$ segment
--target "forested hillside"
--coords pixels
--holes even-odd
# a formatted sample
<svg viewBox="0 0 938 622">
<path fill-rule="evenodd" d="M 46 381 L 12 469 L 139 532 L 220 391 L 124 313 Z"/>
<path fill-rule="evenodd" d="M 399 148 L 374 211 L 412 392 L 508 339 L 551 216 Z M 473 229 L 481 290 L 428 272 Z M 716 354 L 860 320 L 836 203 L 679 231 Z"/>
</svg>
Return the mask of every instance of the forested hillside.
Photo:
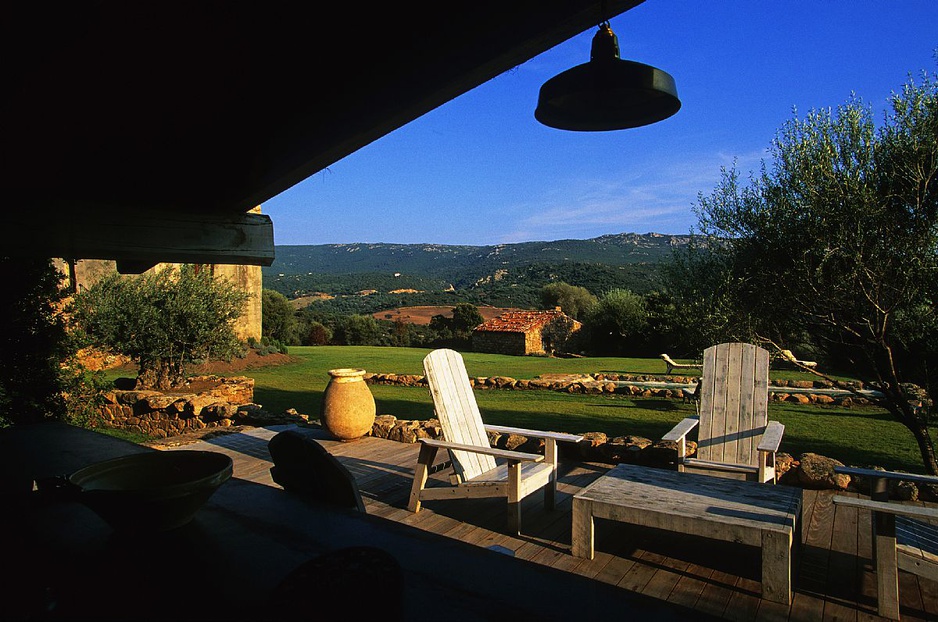
<svg viewBox="0 0 938 622">
<path fill-rule="evenodd" d="M 349 244 L 294 246 L 277 246 L 275 264 L 263 269 L 264 287 L 294 298 L 320 292 L 336 297 L 315 303 L 335 311 L 364 313 L 403 305 L 450 304 L 461 301 L 498 306 L 535 307 L 538 303 L 539 289 L 548 283 L 561 281 L 584 287 L 597 295 L 614 288 L 626 288 L 638 293 L 646 293 L 660 287 L 659 265 L 669 258 L 673 248 L 688 244 L 689 236 L 673 236 L 650 233 L 607 235 L 587 240 L 565 240 L 484 246 L 373 244 Z"/>
</svg>

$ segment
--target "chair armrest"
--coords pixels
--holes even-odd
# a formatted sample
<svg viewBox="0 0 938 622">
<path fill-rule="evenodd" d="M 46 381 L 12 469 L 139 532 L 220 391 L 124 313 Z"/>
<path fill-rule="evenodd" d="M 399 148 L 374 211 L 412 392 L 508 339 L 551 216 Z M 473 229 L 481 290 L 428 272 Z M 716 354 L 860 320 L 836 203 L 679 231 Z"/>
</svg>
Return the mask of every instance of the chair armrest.
<svg viewBox="0 0 938 622">
<path fill-rule="evenodd" d="M 547 439 L 550 438 L 558 441 L 567 442 L 579 442 L 584 438 L 580 435 L 564 433 L 550 432 L 524 429 L 504 426 L 488 425 L 483 425 L 484 429 L 487 431 L 509 434 L 516 434 L 524 436 Z"/>
<path fill-rule="evenodd" d="M 699 418 L 695 417 L 690 417 L 684 419 L 680 422 L 670 431 L 662 437 L 662 440 L 667 441 L 679 441 L 682 439 L 699 424 Z"/>
<path fill-rule="evenodd" d="M 906 473 L 842 466 L 835 466 L 834 471 L 838 473 L 870 478 L 882 478 L 891 480 L 908 481 L 925 484 L 938 484 L 938 477 L 934 476 Z"/>
<path fill-rule="evenodd" d="M 873 511 L 905 516 L 927 520 L 934 520 L 938 519 L 938 508 L 927 508 L 922 506 L 883 502 L 866 499 L 835 495 L 832 499 L 834 503 L 847 506 L 869 509 Z"/>
<path fill-rule="evenodd" d="M 451 450 L 463 451 L 488 455 L 498 458 L 514 461 L 526 461 L 539 462 L 544 460 L 544 456 L 539 454 L 534 454 L 481 446 L 453 443 L 441 440 L 421 438 L 420 440 L 424 445 Z"/>
<path fill-rule="evenodd" d="M 763 433 L 762 439 L 757 447 L 757 451 L 777 452 L 781 442 L 784 431 L 784 425 L 776 421 L 769 421 Z"/>
</svg>

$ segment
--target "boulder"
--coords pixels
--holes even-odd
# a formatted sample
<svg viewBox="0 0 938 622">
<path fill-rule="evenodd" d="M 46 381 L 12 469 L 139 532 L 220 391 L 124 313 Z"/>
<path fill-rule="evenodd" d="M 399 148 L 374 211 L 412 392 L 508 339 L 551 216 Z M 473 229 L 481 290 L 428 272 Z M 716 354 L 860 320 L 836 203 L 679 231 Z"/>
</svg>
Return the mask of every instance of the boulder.
<svg viewBox="0 0 938 622">
<path fill-rule="evenodd" d="M 408 420 L 403 421 L 399 420 L 389 432 L 387 439 L 407 443 L 416 443 L 419 438 L 427 438 L 427 432 L 422 429 L 420 421 Z"/>
<path fill-rule="evenodd" d="M 581 458 L 588 461 L 593 460 L 602 460 L 602 453 L 599 448 L 608 441 L 607 434 L 600 432 L 588 432 L 579 434 L 584 438 L 576 444 Z"/>
<path fill-rule="evenodd" d="M 397 424 L 397 419 L 394 415 L 386 414 L 375 416 L 375 420 L 373 424 L 371 435 L 380 438 L 388 438 L 390 431 Z"/>
<path fill-rule="evenodd" d="M 803 487 L 813 489 L 846 490 L 851 480 L 850 475 L 834 473 L 834 466 L 844 466 L 841 461 L 813 453 L 803 453 L 799 458 L 798 479 Z"/>
<path fill-rule="evenodd" d="M 654 466 L 664 466 L 677 464 L 678 458 L 678 443 L 674 441 L 664 441 L 662 440 L 643 448 L 640 454 L 640 460 L 642 463 Z M 684 458 L 696 454 L 697 447 L 697 443 L 693 441 L 686 441 Z"/>
<path fill-rule="evenodd" d="M 604 444 L 600 446 L 600 453 L 604 456 L 604 460 L 611 463 L 618 463 L 623 462 L 630 463 L 634 463 L 638 462 L 641 451 L 652 444 L 651 440 L 643 437 L 630 435 L 617 437 L 609 440 Z"/>
</svg>

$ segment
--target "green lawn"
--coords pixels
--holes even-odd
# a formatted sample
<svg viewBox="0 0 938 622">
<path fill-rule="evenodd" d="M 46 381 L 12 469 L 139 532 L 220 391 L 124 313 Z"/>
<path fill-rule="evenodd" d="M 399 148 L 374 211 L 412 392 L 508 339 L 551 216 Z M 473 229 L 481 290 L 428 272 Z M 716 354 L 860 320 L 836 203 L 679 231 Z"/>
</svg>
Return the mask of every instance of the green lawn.
<svg viewBox="0 0 938 622">
<path fill-rule="evenodd" d="M 477 400 L 487 423 L 579 433 L 597 431 L 613 436 L 633 434 L 657 440 L 682 418 L 693 413 L 693 406 L 676 400 L 659 398 L 644 399 L 615 395 L 576 395 L 547 391 L 478 390 Z M 781 450 L 796 456 L 805 452 L 816 452 L 851 464 L 923 472 L 920 458 L 911 434 L 881 409 L 865 407 L 843 408 L 770 402 L 770 417 L 787 426 Z M 299 363 L 246 371 L 256 381 L 255 401 L 274 413 L 293 407 L 314 419 L 319 417 L 321 397 L 329 378 L 326 370 L 343 367 L 361 367 L 368 371 L 422 375 L 422 361 L 427 349 L 338 346 L 318 347 L 290 347 L 290 354 L 300 358 Z M 464 353 L 467 370 L 473 376 L 505 375 L 520 379 L 547 373 L 584 373 L 607 372 L 663 375 L 664 363 L 659 359 L 607 358 L 560 359 Z M 372 384 L 379 414 L 391 414 L 401 419 L 425 419 L 433 416 L 432 402 L 426 389 Z M 811 379 L 810 375 L 796 371 L 772 372 L 772 377 Z"/>
<path fill-rule="evenodd" d="M 694 414 L 693 406 L 674 399 L 654 398 L 645 399 L 616 395 L 577 395 L 548 391 L 478 390 L 475 395 L 487 423 L 576 433 L 603 432 L 610 436 L 637 435 L 657 440 L 682 418 Z M 805 452 L 815 452 L 858 466 L 880 466 L 914 472 L 924 472 L 912 435 L 881 409 L 866 407 L 846 408 L 769 402 L 769 416 L 787 426 L 781 449 L 795 456 Z M 291 408 L 314 419 L 319 417 L 322 394 L 329 379 L 327 369 L 356 367 L 375 372 L 422 375 L 422 360 L 428 349 L 343 346 L 291 347 L 290 352 L 299 362 L 240 372 L 255 379 L 255 402 L 275 413 Z M 464 353 L 467 370 L 473 376 L 503 375 L 525 380 L 546 373 L 613 373 L 663 375 L 666 367 L 659 358 L 579 358 L 563 359 Z M 432 417 L 432 403 L 426 387 L 371 385 L 379 414 L 391 414 L 401 419 L 426 419 Z M 813 376 L 798 371 L 771 371 L 772 378 L 809 379 Z"/>
</svg>

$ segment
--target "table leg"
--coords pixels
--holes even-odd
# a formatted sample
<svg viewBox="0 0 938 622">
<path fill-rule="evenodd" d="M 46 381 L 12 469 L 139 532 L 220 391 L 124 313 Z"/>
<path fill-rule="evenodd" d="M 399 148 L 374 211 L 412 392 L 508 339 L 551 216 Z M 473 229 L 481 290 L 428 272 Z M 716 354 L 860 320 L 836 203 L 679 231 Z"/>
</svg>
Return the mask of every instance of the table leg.
<svg viewBox="0 0 938 622">
<path fill-rule="evenodd" d="M 592 513 L 592 502 L 574 498 L 572 513 L 572 556 L 594 559 L 594 521 Z"/>
<path fill-rule="evenodd" d="M 792 532 L 783 533 L 765 530 L 762 534 L 762 545 L 761 549 L 762 561 L 762 597 L 767 600 L 781 603 L 786 605 L 791 603 L 791 562 Z"/>
</svg>

